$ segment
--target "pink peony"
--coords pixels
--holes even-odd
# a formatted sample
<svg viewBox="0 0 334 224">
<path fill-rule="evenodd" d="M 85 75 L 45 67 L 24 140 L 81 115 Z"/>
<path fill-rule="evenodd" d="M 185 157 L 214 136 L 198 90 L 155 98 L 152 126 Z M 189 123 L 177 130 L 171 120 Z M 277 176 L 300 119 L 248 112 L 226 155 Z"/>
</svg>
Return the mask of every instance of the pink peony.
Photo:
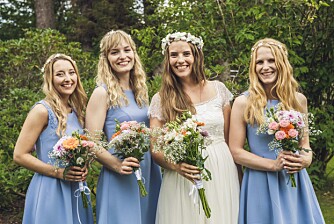
<svg viewBox="0 0 334 224">
<path fill-rule="evenodd" d="M 281 120 L 279 123 L 280 126 L 283 127 L 287 127 L 290 123 L 290 121 L 286 120 Z"/>
<path fill-rule="evenodd" d="M 274 130 L 278 130 L 279 126 L 280 125 L 276 122 L 274 121 L 272 122 L 268 125 L 268 127 L 269 129 Z"/>
<path fill-rule="evenodd" d="M 120 130 L 126 130 L 130 128 L 130 124 L 126 122 L 124 122 L 125 123 L 122 123 L 120 128 L 122 129 Z"/>
<path fill-rule="evenodd" d="M 286 136 L 285 132 L 283 131 L 277 131 L 275 134 L 275 138 L 278 140 L 283 140 Z"/>
<path fill-rule="evenodd" d="M 288 135 L 293 138 L 297 137 L 298 135 L 298 131 L 295 129 L 291 129 L 288 131 Z"/>
</svg>

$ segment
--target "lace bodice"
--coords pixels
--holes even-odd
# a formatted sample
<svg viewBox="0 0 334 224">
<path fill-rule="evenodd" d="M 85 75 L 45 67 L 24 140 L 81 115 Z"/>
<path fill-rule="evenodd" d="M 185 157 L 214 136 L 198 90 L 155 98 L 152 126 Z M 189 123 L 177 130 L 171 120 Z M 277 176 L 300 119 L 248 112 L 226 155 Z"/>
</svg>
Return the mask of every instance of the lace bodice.
<svg viewBox="0 0 334 224">
<path fill-rule="evenodd" d="M 216 96 L 212 99 L 195 105 L 196 111 L 196 117 L 198 121 L 205 123 L 204 130 L 208 131 L 209 135 L 214 141 L 225 140 L 224 135 L 224 122 L 223 109 L 227 104 L 228 106 L 231 99 L 232 101 L 233 96 L 229 90 L 228 90 L 224 84 L 218 81 L 212 81 L 216 89 Z M 153 117 L 158 119 L 162 121 L 166 121 L 165 120 L 162 114 L 161 107 L 161 101 L 160 96 L 157 92 L 153 97 L 149 108 L 148 115 L 149 117 Z"/>
</svg>

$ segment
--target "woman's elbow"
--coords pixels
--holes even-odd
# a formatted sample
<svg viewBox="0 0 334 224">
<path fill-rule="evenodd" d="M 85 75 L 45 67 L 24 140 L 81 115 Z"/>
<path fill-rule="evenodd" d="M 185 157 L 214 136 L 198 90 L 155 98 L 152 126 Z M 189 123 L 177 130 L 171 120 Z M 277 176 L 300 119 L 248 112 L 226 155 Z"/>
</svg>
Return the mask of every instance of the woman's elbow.
<svg viewBox="0 0 334 224">
<path fill-rule="evenodd" d="M 240 154 L 239 150 L 232 146 L 230 148 L 232 157 L 233 157 L 234 162 L 241 165 L 240 160 Z"/>
</svg>

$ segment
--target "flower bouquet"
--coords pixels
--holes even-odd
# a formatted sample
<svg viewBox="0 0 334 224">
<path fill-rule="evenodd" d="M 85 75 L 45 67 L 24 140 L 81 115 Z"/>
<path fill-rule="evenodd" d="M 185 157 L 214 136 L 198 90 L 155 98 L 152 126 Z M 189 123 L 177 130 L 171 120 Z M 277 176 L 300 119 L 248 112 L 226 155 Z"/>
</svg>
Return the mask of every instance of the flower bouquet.
<svg viewBox="0 0 334 224">
<path fill-rule="evenodd" d="M 206 149 L 206 146 L 209 142 L 208 134 L 206 131 L 202 131 L 199 127 L 204 125 L 204 123 L 196 121 L 196 119 L 192 116 L 190 112 L 185 112 L 174 121 L 167 123 L 160 129 L 156 129 L 152 131 L 152 136 L 154 137 L 153 150 L 155 152 L 163 152 L 166 161 L 176 164 L 182 162 L 192 165 L 197 166 L 201 172 L 200 176 L 201 180 L 195 180 L 195 186 L 199 194 L 203 209 L 207 218 L 210 218 L 211 214 L 211 210 L 207 201 L 203 184 L 202 179 L 207 180 L 205 181 L 211 180 L 211 174 L 209 170 L 205 168 L 204 163 L 208 157 L 203 158 L 202 151 Z"/>
<path fill-rule="evenodd" d="M 150 141 L 149 143 L 150 133 L 149 128 L 146 127 L 145 123 L 142 122 L 140 123 L 136 121 L 125 121 L 121 123 L 116 119 L 116 126 L 115 131 L 109 144 L 111 148 L 114 147 L 115 153 L 113 153 L 122 159 L 129 157 L 137 158 L 139 162 L 143 160 L 144 153 L 148 151 L 150 147 Z M 145 197 L 148 193 L 145 188 L 145 186 L 142 180 L 141 168 L 134 168 L 134 172 L 136 177 L 140 192 L 141 197 Z"/>
<path fill-rule="evenodd" d="M 93 141 L 89 141 L 86 135 L 80 135 L 78 131 L 72 132 L 72 136 L 65 136 L 59 139 L 53 148 L 53 150 L 49 152 L 48 156 L 54 163 L 55 167 L 64 167 L 65 169 L 64 174 L 63 172 L 64 179 L 71 166 L 76 166 L 83 167 L 86 165 L 88 166 L 95 158 L 95 154 L 93 151 L 96 145 Z M 79 183 L 79 188 L 75 193 L 75 197 L 79 197 L 80 195 L 76 195 L 76 193 L 80 191 L 84 207 L 87 208 L 88 206 L 88 200 L 87 195 L 89 195 L 90 191 L 88 187 L 84 186 L 82 180 Z"/>
<path fill-rule="evenodd" d="M 274 139 L 268 144 L 270 150 L 275 150 L 277 154 L 282 150 L 293 151 L 291 152 L 295 153 L 300 150 L 309 151 L 309 149 L 299 148 L 299 141 L 303 136 L 303 131 L 306 126 L 304 120 L 307 119 L 305 115 L 297 111 L 293 110 L 281 110 L 282 106 L 280 102 L 276 108 L 271 108 L 266 110 L 266 121 L 257 129 L 257 134 L 265 134 L 274 135 Z M 296 187 L 296 183 L 294 175 L 290 174 L 291 187 Z"/>
</svg>

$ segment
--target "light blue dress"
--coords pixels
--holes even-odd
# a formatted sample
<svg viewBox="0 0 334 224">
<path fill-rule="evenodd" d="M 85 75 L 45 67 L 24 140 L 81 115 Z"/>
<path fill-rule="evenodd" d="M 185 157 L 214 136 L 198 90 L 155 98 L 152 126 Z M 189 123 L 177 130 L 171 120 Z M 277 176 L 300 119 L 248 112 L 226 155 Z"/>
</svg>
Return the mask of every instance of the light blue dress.
<svg viewBox="0 0 334 224">
<path fill-rule="evenodd" d="M 77 199 L 74 195 L 75 190 L 79 188 L 78 182 L 72 182 L 50 177 L 37 173 L 35 173 L 30 183 L 26 196 L 23 220 L 23 224 L 58 224 L 62 223 L 71 224 L 76 224 L 80 223 L 78 218 L 77 211 L 79 214 L 80 220 L 82 224 L 90 224 L 94 223 L 92 209 L 90 205 L 86 208 L 83 207 L 81 198 Z M 52 150 L 59 138 L 56 134 L 56 130 L 58 125 L 58 121 L 53 111 L 43 99 L 34 105 L 41 104 L 45 106 L 48 111 L 48 124 L 45 130 L 40 135 L 36 143 L 36 151 L 38 159 L 46 163 L 51 162 L 48 156 L 48 152 Z M 77 130 L 82 131 L 82 128 L 74 111 L 68 115 L 67 122 L 66 134 L 70 136 L 72 132 Z"/>
<path fill-rule="evenodd" d="M 295 175 L 297 187 L 294 189 L 289 181 L 289 174 L 284 170 L 277 172 L 270 172 L 255 170 L 248 168 L 245 171 L 242 182 L 240 201 L 239 224 L 325 224 L 311 181 L 305 168 Z M 273 139 L 273 135 L 261 134 L 257 135 L 256 133 L 258 126 L 252 126 L 248 124 L 247 129 L 247 137 L 251 152 L 264 158 L 276 159 L 276 155 L 274 151 L 270 151 L 267 144 Z M 274 107 L 279 101 L 277 100 L 272 100 L 267 103 L 268 108 Z"/>
<path fill-rule="evenodd" d="M 145 185 L 148 195 L 141 198 L 136 178 L 134 172 L 130 175 L 121 175 L 104 167 L 103 166 L 100 174 L 97 188 L 96 207 L 97 223 L 102 224 L 154 224 L 157 204 L 161 181 L 161 174 L 160 169 L 153 161 L 149 152 L 146 152 L 144 156 L 144 160 L 139 163 L 145 180 Z M 145 122 L 148 127 L 147 107 L 139 108 L 135 101 L 134 95 L 131 90 L 126 90 L 125 93 L 129 101 L 129 105 L 118 108 L 110 108 L 107 112 L 104 128 L 104 132 L 109 140 L 115 131 L 115 118 L 120 122 L 134 120 L 140 122 Z M 109 152 L 114 154 L 114 150 L 110 149 Z"/>
</svg>

